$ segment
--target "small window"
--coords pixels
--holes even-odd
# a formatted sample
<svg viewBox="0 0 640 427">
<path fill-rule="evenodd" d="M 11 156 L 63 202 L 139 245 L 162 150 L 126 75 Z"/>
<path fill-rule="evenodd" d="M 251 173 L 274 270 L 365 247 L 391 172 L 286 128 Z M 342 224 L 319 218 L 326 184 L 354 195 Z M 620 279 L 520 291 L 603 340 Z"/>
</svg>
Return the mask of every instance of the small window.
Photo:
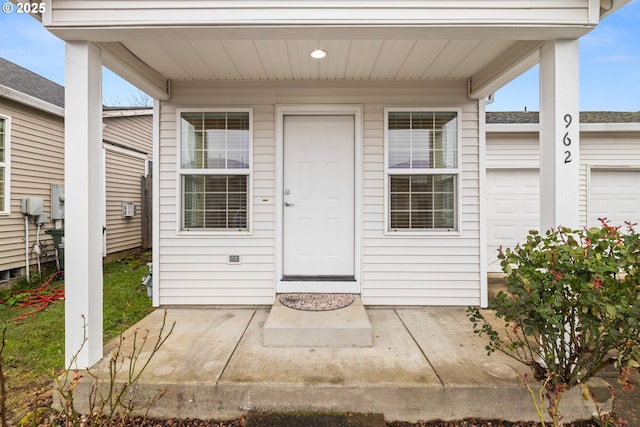
<svg viewBox="0 0 640 427">
<path fill-rule="evenodd" d="M 182 201 L 182 230 L 214 230 L 247 231 L 249 227 L 249 185 L 251 173 L 251 111 L 189 111 L 180 113 L 180 166 Z"/>
<path fill-rule="evenodd" d="M 458 148 L 459 144 L 458 111 L 410 111 L 387 109 L 385 113 L 386 131 L 385 143 L 387 187 L 387 226 L 389 231 L 444 230 L 457 230 L 457 205 L 459 172 L 458 165 Z"/>
<path fill-rule="evenodd" d="M 10 205 L 9 196 L 10 189 L 9 182 L 9 123 L 9 119 L 0 115 L 0 213 L 4 214 L 8 214 Z"/>
</svg>

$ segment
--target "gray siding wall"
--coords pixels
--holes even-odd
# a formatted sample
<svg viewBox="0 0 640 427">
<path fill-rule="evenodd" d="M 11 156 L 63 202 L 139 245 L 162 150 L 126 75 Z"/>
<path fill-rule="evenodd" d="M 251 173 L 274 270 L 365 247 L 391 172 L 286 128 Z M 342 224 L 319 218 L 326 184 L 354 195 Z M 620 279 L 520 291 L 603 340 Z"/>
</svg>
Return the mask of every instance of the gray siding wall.
<svg viewBox="0 0 640 427">
<path fill-rule="evenodd" d="M 27 196 L 41 197 L 44 201 L 44 212 L 51 217 L 51 184 L 64 184 L 64 141 L 63 118 L 34 109 L 12 101 L 0 98 L 0 114 L 11 117 L 11 144 L 10 148 L 11 160 L 11 184 L 10 215 L 0 215 L 0 271 L 25 267 L 25 233 L 24 218 L 21 212 L 21 198 Z M 40 236 L 42 247 L 46 255 L 43 260 L 51 259 L 54 254 L 53 242 L 43 231 L 52 227 L 51 221 L 42 228 Z M 32 266 L 37 262 L 31 250 L 36 240 L 36 227 L 32 220 L 29 225 L 30 256 L 28 261 Z"/>
<path fill-rule="evenodd" d="M 145 161 L 152 158 L 152 115 L 136 116 L 108 117 L 104 118 L 103 139 L 105 143 L 106 210 L 106 255 L 112 254 L 141 247 L 142 238 L 141 221 L 142 215 L 141 178 L 145 173 Z M 136 207 L 136 215 L 131 218 L 122 217 L 122 202 L 133 202 Z"/>
<path fill-rule="evenodd" d="M 129 148 L 149 155 L 152 151 L 152 115 L 140 115 L 138 116 L 104 117 L 103 121 L 104 125 L 103 134 L 103 140 L 120 144 Z"/>
</svg>

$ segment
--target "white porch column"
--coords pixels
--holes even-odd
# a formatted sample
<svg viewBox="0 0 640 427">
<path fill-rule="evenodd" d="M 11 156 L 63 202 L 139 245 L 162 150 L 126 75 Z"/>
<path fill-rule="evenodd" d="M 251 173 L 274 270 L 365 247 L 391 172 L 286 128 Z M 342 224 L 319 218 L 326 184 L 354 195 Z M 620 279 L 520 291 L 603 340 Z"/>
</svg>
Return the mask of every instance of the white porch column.
<svg viewBox="0 0 640 427">
<path fill-rule="evenodd" d="M 577 40 L 558 40 L 542 46 L 540 54 L 540 149 L 541 163 L 540 167 L 541 183 L 540 192 L 541 232 L 560 226 L 579 227 L 579 201 L 578 197 L 579 185 L 579 52 Z"/>
<path fill-rule="evenodd" d="M 66 42 L 65 123 L 65 296 L 65 359 L 68 364 L 77 353 L 77 367 L 81 369 L 89 367 L 103 356 L 102 255 L 102 225 L 103 212 L 102 152 L 101 51 L 88 41 Z"/>
</svg>

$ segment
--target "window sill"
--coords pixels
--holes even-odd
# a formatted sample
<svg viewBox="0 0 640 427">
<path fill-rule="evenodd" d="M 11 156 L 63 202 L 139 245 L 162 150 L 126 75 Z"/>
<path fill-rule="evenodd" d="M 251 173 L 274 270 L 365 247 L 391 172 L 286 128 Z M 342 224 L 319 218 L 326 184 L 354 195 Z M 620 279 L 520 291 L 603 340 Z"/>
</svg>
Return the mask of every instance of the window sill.
<svg viewBox="0 0 640 427">
<path fill-rule="evenodd" d="M 213 229 L 205 230 L 199 230 L 193 229 L 191 230 L 179 230 L 176 234 L 183 237 L 204 237 L 202 238 L 211 237 L 245 237 L 253 235 L 253 231 L 249 230 L 211 230 Z"/>
<path fill-rule="evenodd" d="M 462 235 L 462 231 L 456 230 L 434 229 L 436 230 L 386 230 L 384 234 L 386 236 L 397 238 L 403 238 L 407 237 L 411 238 L 426 237 L 458 237 Z"/>
</svg>

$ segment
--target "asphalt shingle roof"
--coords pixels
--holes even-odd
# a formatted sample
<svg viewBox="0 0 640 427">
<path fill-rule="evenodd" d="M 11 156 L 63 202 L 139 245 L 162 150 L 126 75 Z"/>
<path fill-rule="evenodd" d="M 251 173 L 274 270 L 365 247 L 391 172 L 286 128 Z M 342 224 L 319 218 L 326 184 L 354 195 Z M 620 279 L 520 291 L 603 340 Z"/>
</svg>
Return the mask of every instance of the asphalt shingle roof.
<svg viewBox="0 0 640 427">
<path fill-rule="evenodd" d="M 640 123 L 640 112 L 623 112 L 601 111 L 587 111 L 585 112 L 580 112 L 580 123 Z M 539 112 L 531 111 L 533 112 L 486 112 L 486 123 L 497 124 L 518 124 L 539 123 Z"/>
<path fill-rule="evenodd" d="M 0 85 L 4 86 L 54 105 L 64 108 L 64 87 L 37 74 L 15 64 L 3 58 L 0 58 Z"/>
</svg>

